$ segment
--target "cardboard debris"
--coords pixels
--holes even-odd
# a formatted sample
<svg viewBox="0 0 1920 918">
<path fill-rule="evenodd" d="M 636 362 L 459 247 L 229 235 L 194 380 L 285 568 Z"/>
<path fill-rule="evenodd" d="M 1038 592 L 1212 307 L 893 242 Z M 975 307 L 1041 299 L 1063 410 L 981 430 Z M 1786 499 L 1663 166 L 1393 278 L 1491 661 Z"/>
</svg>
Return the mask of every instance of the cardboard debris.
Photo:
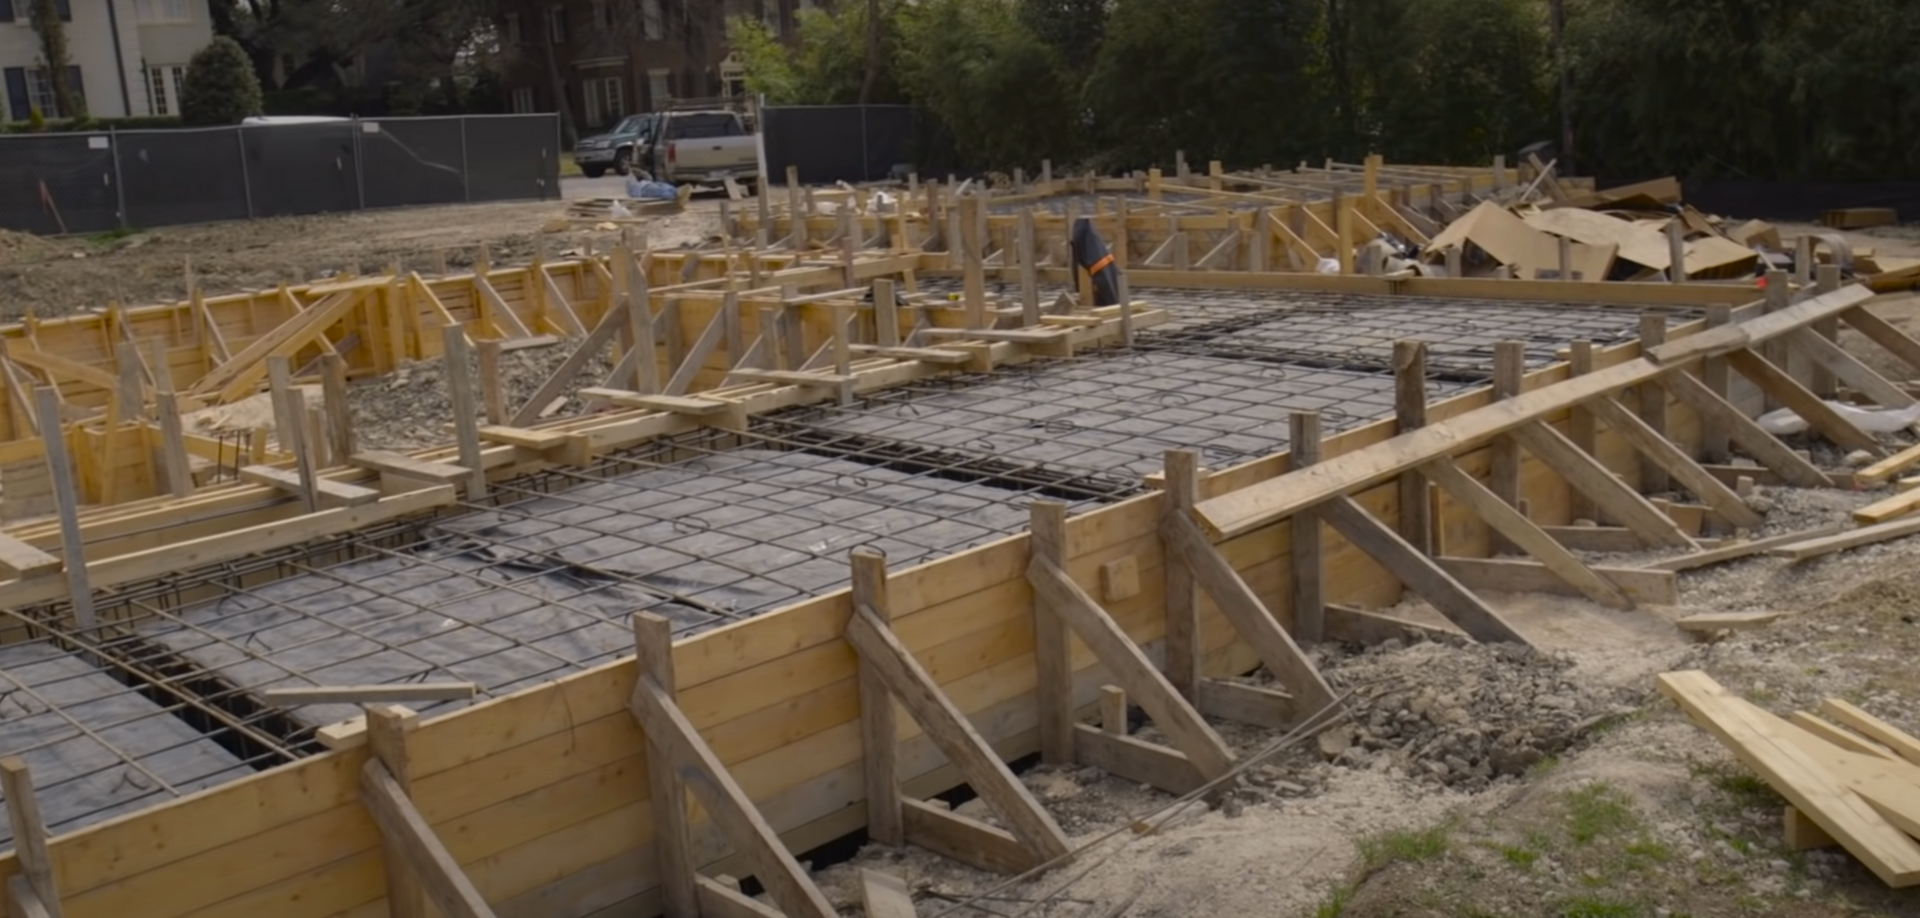
<svg viewBox="0 0 1920 918">
<path fill-rule="evenodd" d="M 1898 223 L 1897 211 L 1889 208 L 1848 208 L 1825 211 L 1822 216 L 1821 221 L 1823 225 L 1838 229 L 1858 229 Z"/>
<path fill-rule="evenodd" d="M 1681 199 L 1681 186 L 1676 178 L 1668 177 L 1645 182 L 1578 195 L 1548 205 L 1549 209 L 1569 207 L 1597 210 L 1614 209 L 1649 210 L 1662 210 L 1667 205 L 1680 203 Z"/>
<path fill-rule="evenodd" d="M 1432 239 L 1426 249 L 1428 261 L 1444 260 L 1444 252 L 1450 246 L 1459 246 L 1464 250 L 1469 242 L 1497 263 L 1511 268 L 1514 277 L 1524 279 L 1558 279 L 1560 274 L 1559 244 L 1553 236 L 1535 229 L 1495 202 L 1484 202 Z M 1605 280 L 1619 248 L 1612 243 L 1586 244 L 1576 240 L 1569 253 L 1574 280 Z"/>
</svg>

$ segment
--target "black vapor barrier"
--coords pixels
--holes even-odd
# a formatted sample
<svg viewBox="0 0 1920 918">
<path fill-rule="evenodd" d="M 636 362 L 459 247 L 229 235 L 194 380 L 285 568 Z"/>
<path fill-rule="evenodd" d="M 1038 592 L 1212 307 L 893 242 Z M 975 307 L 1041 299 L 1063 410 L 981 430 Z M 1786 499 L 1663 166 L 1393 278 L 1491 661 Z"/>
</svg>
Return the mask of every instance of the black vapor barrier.
<svg viewBox="0 0 1920 918">
<path fill-rule="evenodd" d="M 559 199 L 560 140 L 555 114 L 418 118 L 305 120 L 202 129 L 0 136 L 0 228 L 44 234 L 82 233 L 253 218 L 488 201 Z"/>
</svg>

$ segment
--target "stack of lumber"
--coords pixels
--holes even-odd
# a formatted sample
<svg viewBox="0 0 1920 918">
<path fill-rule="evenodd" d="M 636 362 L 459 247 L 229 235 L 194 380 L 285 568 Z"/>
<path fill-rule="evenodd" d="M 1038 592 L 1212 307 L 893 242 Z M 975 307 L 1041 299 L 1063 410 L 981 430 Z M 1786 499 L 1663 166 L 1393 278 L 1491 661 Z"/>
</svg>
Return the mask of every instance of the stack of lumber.
<svg viewBox="0 0 1920 918">
<path fill-rule="evenodd" d="M 1818 715 L 1801 711 L 1784 720 L 1727 691 L 1703 672 L 1685 671 L 1657 676 L 1657 688 L 1791 803 L 1784 814 L 1788 843 L 1796 849 L 1843 846 L 1890 887 L 1920 886 L 1920 761 L 1920 741 L 1841 699 L 1826 699 Z"/>
<path fill-rule="evenodd" d="M 589 220 L 599 222 L 619 222 L 623 219 L 630 219 L 682 212 L 687 205 L 693 189 L 689 186 L 682 186 L 677 199 L 672 201 L 634 199 L 630 198 L 591 198 L 569 201 L 567 212 L 569 217 L 576 220 Z M 626 211 L 625 216 L 617 216 L 616 203 Z"/>
</svg>

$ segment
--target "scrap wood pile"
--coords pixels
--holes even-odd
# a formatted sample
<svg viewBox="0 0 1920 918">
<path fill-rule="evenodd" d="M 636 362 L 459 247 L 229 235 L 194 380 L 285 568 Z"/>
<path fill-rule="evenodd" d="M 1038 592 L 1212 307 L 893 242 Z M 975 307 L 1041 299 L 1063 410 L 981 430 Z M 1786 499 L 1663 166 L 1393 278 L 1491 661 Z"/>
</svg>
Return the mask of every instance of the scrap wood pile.
<svg viewBox="0 0 1920 918">
<path fill-rule="evenodd" d="M 1824 717 L 1797 711 L 1788 719 L 1778 717 L 1729 692 L 1704 673 L 1686 670 L 1657 676 L 1657 687 L 1791 804 L 1784 813 L 1788 845 L 1796 850 L 1842 846 L 1892 888 L 1920 886 L 1920 751 L 1920 741 L 1841 699 L 1827 699 L 1820 708 Z"/>
<path fill-rule="evenodd" d="M 1460 272 L 1467 276 L 1504 275 L 1522 279 L 1561 279 L 1563 267 L 1577 280 L 1646 281 L 1671 279 L 1677 247 L 1685 280 L 1727 281 L 1761 277 L 1770 269 L 1792 270 L 1805 248 L 1763 220 L 1736 222 L 1703 213 L 1682 202 L 1681 184 L 1671 177 L 1602 191 L 1570 193 L 1551 183 L 1536 183 L 1520 195 L 1486 200 L 1443 229 L 1422 251 L 1416 270 L 1430 274 L 1445 274 L 1449 247 L 1460 249 Z M 1920 285 L 1920 259 L 1876 256 L 1873 250 L 1853 247 L 1841 233 L 1818 233 L 1812 237 L 1811 256 L 1816 264 L 1838 264 L 1844 278 L 1860 279 L 1881 292 Z"/>
</svg>

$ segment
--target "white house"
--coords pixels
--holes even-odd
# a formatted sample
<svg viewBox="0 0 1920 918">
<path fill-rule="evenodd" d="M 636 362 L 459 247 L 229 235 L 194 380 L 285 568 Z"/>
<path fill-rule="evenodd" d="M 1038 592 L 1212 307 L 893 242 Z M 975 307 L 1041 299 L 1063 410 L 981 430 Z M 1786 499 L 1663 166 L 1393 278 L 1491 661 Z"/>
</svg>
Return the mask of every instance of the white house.
<svg viewBox="0 0 1920 918">
<path fill-rule="evenodd" d="M 65 27 L 72 67 L 70 84 L 78 89 L 93 117 L 162 116 L 179 115 L 180 88 L 190 58 L 211 41 L 213 35 L 207 0 L 55 0 Z M 31 25 L 31 0 L 0 0 L 0 87 L 0 119 L 25 121 L 36 106 L 48 118 L 66 117 L 56 106 L 40 51 L 39 37 Z"/>
</svg>

